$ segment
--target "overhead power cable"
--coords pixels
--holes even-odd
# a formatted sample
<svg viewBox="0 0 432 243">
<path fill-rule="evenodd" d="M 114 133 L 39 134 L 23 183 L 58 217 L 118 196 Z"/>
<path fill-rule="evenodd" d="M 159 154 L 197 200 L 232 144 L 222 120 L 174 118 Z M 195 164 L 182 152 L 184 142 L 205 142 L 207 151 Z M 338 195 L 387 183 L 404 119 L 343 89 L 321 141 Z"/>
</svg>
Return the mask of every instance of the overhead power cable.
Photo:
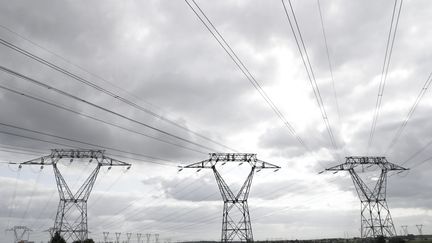
<svg viewBox="0 0 432 243">
<path fill-rule="evenodd" d="M 192 5 L 188 0 L 184 0 L 189 7 L 203 24 L 213 37 L 219 44 L 234 63 L 240 70 L 246 78 L 258 92 L 268 105 L 288 129 L 290 133 L 305 149 L 309 151 L 309 149 L 301 137 L 297 133 L 293 126 L 288 121 L 280 110 L 271 99 L 264 90 L 261 85 L 251 73 L 242 60 L 238 56 L 226 40 L 213 24 L 212 22 L 194 0 L 192 0 Z"/>
<path fill-rule="evenodd" d="M 118 89 L 132 97 L 144 103 L 153 107 L 160 108 L 153 104 L 145 100 L 120 86 L 115 84 L 116 83 L 111 82 L 104 78 L 90 71 L 82 66 L 78 65 L 61 55 L 39 44 L 27 37 L 26 37 L 19 33 L 4 25 L 0 24 L 0 27 L 12 34 L 40 49 L 49 53 L 60 59 L 70 65 L 75 67 L 96 78 Z"/>
<path fill-rule="evenodd" d="M 100 119 L 94 116 L 88 115 L 78 111 L 72 109 L 47 100 L 46 98 L 41 98 L 19 91 L 0 85 L 0 89 L 4 89 L 17 95 L 23 96 L 30 99 L 49 105 L 81 116 L 87 118 L 106 124 L 117 128 L 149 138 L 161 142 L 175 146 L 192 151 L 202 154 L 208 154 L 204 152 L 193 148 L 184 146 L 180 144 L 165 140 L 155 136 L 150 135 L 122 126 Z"/>
<path fill-rule="evenodd" d="M 35 133 L 41 135 L 52 137 L 69 141 L 86 145 L 110 150 L 128 154 L 135 155 L 151 159 L 162 161 L 170 162 L 174 162 L 175 161 L 160 158 L 152 156 L 139 153 L 135 153 L 123 150 L 117 149 L 112 147 L 104 146 L 87 142 L 81 141 L 80 140 L 63 137 L 45 132 L 33 130 L 31 129 L 25 128 L 10 124 L 4 123 L 0 121 L 0 125 L 7 127 L 25 131 Z"/>
<path fill-rule="evenodd" d="M 19 47 L 1 38 L 0 39 L 0 44 L 1 44 L 30 58 L 57 71 L 66 75 L 86 85 L 91 87 L 112 97 L 113 98 L 144 112 L 152 116 L 162 120 L 166 122 L 190 133 L 196 136 L 218 145 L 225 148 L 236 152 L 236 150 L 220 143 L 215 141 L 208 137 L 200 134 L 190 129 L 171 120 L 152 111 L 133 102 L 100 86 L 81 77 L 42 58 Z"/>
<path fill-rule="evenodd" d="M 422 153 L 428 148 L 432 145 L 432 140 L 430 140 L 430 141 L 418 150 L 409 156 L 401 165 L 402 166 L 406 164 L 411 161 L 420 154 Z"/>
<path fill-rule="evenodd" d="M 338 114 L 339 127 L 341 124 L 341 118 L 340 109 L 337 92 L 336 90 L 333 72 L 333 65 L 331 61 L 326 32 L 321 8 L 320 0 L 317 0 L 317 2 L 320 18 L 323 36 L 324 41 L 326 50 L 327 59 L 329 67 L 330 74 L 332 83 L 333 95 L 335 100 L 336 106 L 337 116 Z"/>
<path fill-rule="evenodd" d="M 294 37 L 304 66 L 316 100 L 320 110 L 322 118 L 325 124 L 330 141 L 333 148 L 336 152 L 338 149 L 335 137 L 330 124 L 328 117 L 317 82 L 315 76 L 305 45 L 299 26 L 295 13 L 290 0 L 288 0 L 290 11 L 289 15 L 288 10 L 284 0 L 281 0 L 288 22 Z"/>
<path fill-rule="evenodd" d="M 25 138 L 28 139 L 47 143 L 52 144 L 69 147 L 75 148 L 78 146 L 75 146 L 68 144 L 57 142 L 41 139 L 28 136 L 15 133 L 6 131 L 0 131 L 0 133 L 17 137 Z M 72 139 L 64 138 L 54 135 L 38 131 L 22 128 L 22 130 L 27 130 L 34 133 L 43 135 L 62 139 L 70 141 L 74 141 L 74 142 L 79 143 L 85 144 L 105 149 L 112 149 L 109 147 L 107 147 L 99 145 L 92 145 L 88 143 L 81 141 Z M 153 161 L 146 161 L 144 162 L 167 166 L 171 166 L 175 167 L 174 165 Z M 142 155 L 136 154 L 138 153 L 133 153 L 126 151 L 115 149 L 112 150 L 119 151 L 124 151 L 121 153 L 133 154 L 140 155 L 138 156 L 145 157 L 151 157 L 153 156 Z M 157 159 L 160 160 L 164 160 L 162 159 Z"/>
<path fill-rule="evenodd" d="M 62 95 L 94 107 L 109 113 L 145 127 L 163 134 L 177 139 L 197 146 L 208 150 L 213 151 L 211 148 L 203 145 L 184 138 L 171 133 L 134 119 L 126 116 L 114 111 L 96 104 L 59 89 L 29 77 L 22 74 L 0 65 L 0 70 L 22 79 L 28 81 L 41 87 L 46 88 L 57 93 Z"/>
<path fill-rule="evenodd" d="M 386 155 L 394 146 L 397 142 L 409 121 L 416 109 L 418 105 L 430 86 L 432 82 L 432 73 L 431 73 L 424 84 L 413 104 L 407 114 L 405 118 L 402 122 L 395 134 L 388 147 L 385 152 Z"/>
<path fill-rule="evenodd" d="M 373 119 L 370 132 L 369 137 L 367 148 L 367 153 L 369 153 L 370 146 L 372 145 L 375 131 L 376 129 L 377 122 L 380 112 L 382 100 L 383 95 L 387 78 L 389 68 L 395 39 L 401 11 L 402 7 L 403 0 L 395 0 L 393 10 L 391 21 L 390 28 L 388 35 L 385 54 L 383 65 L 381 73 L 381 77 L 378 92 Z"/>
</svg>

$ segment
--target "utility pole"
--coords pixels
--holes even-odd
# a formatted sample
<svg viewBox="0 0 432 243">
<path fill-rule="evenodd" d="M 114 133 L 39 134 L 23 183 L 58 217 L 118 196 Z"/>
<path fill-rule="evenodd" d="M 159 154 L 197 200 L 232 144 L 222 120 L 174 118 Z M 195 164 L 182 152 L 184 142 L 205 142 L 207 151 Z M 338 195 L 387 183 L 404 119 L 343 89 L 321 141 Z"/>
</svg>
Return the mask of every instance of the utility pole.
<svg viewBox="0 0 432 243">
<path fill-rule="evenodd" d="M 408 230 L 408 226 L 406 225 L 402 225 L 401 228 L 403 229 L 404 235 L 408 235 L 409 234 Z"/>
<path fill-rule="evenodd" d="M 105 243 L 109 242 L 108 241 L 109 232 L 103 232 L 104 240 Z"/>
<path fill-rule="evenodd" d="M 141 233 L 137 233 L 137 243 L 141 243 L 141 238 L 142 234 Z"/>
<path fill-rule="evenodd" d="M 342 164 L 325 169 L 328 171 L 348 171 L 351 176 L 358 195 L 361 202 L 361 237 L 365 238 L 381 236 L 385 236 L 389 237 L 396 236 L 396 232 L 386 200 L 387 175 L 389 171 L 402 171 L 407 169 L 387 161 L 386 157 L 369 157 L 354 156 L 350 157 L 346 157 L 346 162 Z M 378 180 L 373 188 L 369 188 L 365 181 L 358 175 L 366 168 L 373 167 L 377 168 L 381 171 Z M 361 168 L 361 172 L 357 170 Z"/>
<path fill-rule="evenodd" d="M 423 235 L 422 230 L 422 229 L 424 225 L 422 224 L 418 224 L 420 225 L 416 225 L 416 227 L 420 236 L 422 236 Z"/>
<path fill-rule="evenodd" d="M 253 242 L 253 235 L 248 206 L 248 198 L 254 173 L 264 169 L 272 169 L 276 171 L 280 169 L 280 167 L 257 159 L 256 154 L 242 153 L 210 153 L 209 159 L 182 167 L 180 167 L 180 171 L 186 168 L 200 169 L 212 169 L 218 185 L 224 203 L 223 212 L 221 242 L 225 242 L 240 241 Z M 216 165 L 222 161 L 222 165 L 229 163 L 248 163 L 251 167 L 250 172 L 241 189 L 235 194 L 229 187 L 218 171 Z"/>
<path fill-rule="evenodd" d="M 121 232 L 115 232 L 116 238 L 116 242 L 118 243 L 121 241 L 119 241 L 121 234 Z"/>
<path fill-rule="evenodd" d="M 40 157 L 23 163 L 19 163 L 19 168 L 23 165 L 40 165 L 42 169 L 46 165 L 52 165 L 60 198 L 60 201 L 58 205 L 57 213 L 54 225 L 55 232 L 59 232 L 66 241 L 85 241 L 88 237 L 87 210 L 87 202 L 101 167 L 107 165 L 109 170 L 113 166 L 124 166 L 128 168 L 132 165 L 109 157 L 104 154 L 104 150 L 74 149 L 52 149 L 50 155 Z M 76 193 L 73 193 L 67 184 L 60 171 L 57 165 L 61 159 L 70 159 L 70 163 L 72 163 L 74 159 L 82 160 L 83 159 L 89 159 L 90 164 L 94 159 L 96 163 L 95 168 Z"/>
<path fill-rule="evenodd" d="M 12 231 L 14 234 L 14 242 L 16 243 L 20 242 L 24 240 L 29 240 L 29 232 L 33 231 L 32 230 L 26 226 L 12 226 L 14 227 L 5 230 L 6 232 L 8 231 Z M 28 237 L 25 237 L 26 236 Z"/>
</svg>

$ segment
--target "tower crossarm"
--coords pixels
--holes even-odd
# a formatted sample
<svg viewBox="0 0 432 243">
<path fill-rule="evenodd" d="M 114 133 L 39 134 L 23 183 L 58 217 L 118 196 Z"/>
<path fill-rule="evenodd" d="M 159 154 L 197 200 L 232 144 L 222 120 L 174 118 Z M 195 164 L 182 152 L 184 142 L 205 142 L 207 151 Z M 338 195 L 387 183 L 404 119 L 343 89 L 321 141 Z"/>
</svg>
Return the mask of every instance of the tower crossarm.
<svg viewBox="0 0 432 243">
<path fill-rule="evenodd" d="M 109 157 L 105 155 L 105 150 L 77 149 L 52 149 L 51 154 L 37 158 L 27 161 L 18 163 L 12 162 L 9 164 L 32 165 L 52 165 L 57 163 L 61 159 L 71 159 L 71 163 L 75 159 L 89 159 L 91 163 L 93 160 L 97 161 L 99 165 L 104 166 L 125 166 L 130 168 L 131 164 Z"/>
<path fill-rule="evenodd" d="M 263 169 L 270 169 L 279 170 L 281 167 L 258 159 L 257 158 L 256 154 L 250 153 L 209 153 L 209 159 L 198 162 L 193 163 L 185 166 L 180 166 L 181 169 L 191 168 L 200 169 L 212 169 L 216 164 L 221 163 L 222 164 L 235 162 L 236 163 L 246 163 L 250 164 L 250 166 L 260 170 Z"/>
<path fill-rule="evenodd" d="M 332 167 L 327 168 L 326 171 L 343 171 L 343 170 L 347 171 L 351 169 L 353 169 L 360 166 L 374 166 L 374 165 L 379 167 L 383 170 L 390 171 L 394 171 L 398 170 L 401 171 L 405 170 L 409 170 L 409 169 L 395 164 L 387 161 L 386 157 L 382 157 L 362 156 L 353 156 L 349 157 L 346 157 L 346 162 Z"/>
</svg>

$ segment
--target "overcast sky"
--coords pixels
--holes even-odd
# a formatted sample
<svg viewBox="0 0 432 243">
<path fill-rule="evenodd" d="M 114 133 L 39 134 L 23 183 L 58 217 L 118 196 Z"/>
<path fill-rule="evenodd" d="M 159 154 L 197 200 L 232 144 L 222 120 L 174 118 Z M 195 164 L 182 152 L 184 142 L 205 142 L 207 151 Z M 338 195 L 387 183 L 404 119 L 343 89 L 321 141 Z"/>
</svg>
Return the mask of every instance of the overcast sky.
<svg viewBox="0 0 432 243">
<path fill-rule="evenodd" d="M 242 152 L 258 153 L 259 159 L 282 166 L 279 172 L 261 171 L 255 176 L 249 200 L 254 238 L 260 240 L 280 238 L 289 239 L 359 236 L 360 221 L 359 202 L 351 180 L 346 173 L 317 174 L 326 167 L 344 162 L 342 157 L 352 155 L 386 155 L 389 161 L 413 169 L 388 178 L 388 201 L 398 234 L 402 225 L 408 225 L 410 233 L 416 233 L 415 224 L 424 224 L 423 233 L 432 233 L 432 161 L 427 160 L 432 149 L 426 146 L 432 139 L 432 99 L 430 91 L 426 92 L 395 145 L 388 150 L 391 141 L 410 110 L 432 70 L 432 20 L 432 2 L 426 0 L 404 1 L 372 146 L 367 148 L 381 76 L 394 1 L 320 1 L 335 84 L 331 78 L 317 1 L 293 1 L 293 6 L 338 149 L 333 148 L 294 39 L 280 1 L 197 1 L 197 2 L 310 150 L 302 146 L 235 65 L 184 1 L 2 1 L 0 9 L 0 38 L 82 77 L 163 117 L 156 118 L 29 58 L 0 44 L 0 65 L 91 102 L 180 137 L 196 144 L 173 138 L 0 71 L 0 162 L 0 230 L 23 224 L 34 230 L 29 237 L 36 242 L 48 240 L 45 230 L 52 226 L 58 202 L 58 197 L 52 168 L 24 167 L 20 170 L 3 162 L 20 162 L 49 154 L 51 148 L 70 147 L 93 148 L 97 145 L 105 147 L 110 156 L 134 164 L 127 173 L 122 168 L 102 169 L 88 203 L 90 237 L 102 241 L 102 231 L 109 231 L 113 241 L 115 232 L 126 232 L 159 234 L 161 240 L 219 240 L 221 227 L 222 203 L 212 171 L 177 170 L 176 166 L 207 159 L 209 151 L 230 152 L 226 147 Z M 71 187 L 77 189 L 93 167 L 84 161 L 65 162 L 60 167 Z M 237 189 L 248 173 L 248 166 L 220 167 L 232 187 Z M 125 128 L 129 131 L 19 95 L 4 88 L 15 90 Z M 212 142 L 169 123 L 167 119 L 218 143 Z M 19 129 L 28 129 L 70 139 L 66 140 Z M 0 242 L 11 242 L 11 232 L 0 238 Z M 82 144 L 70 140 L 87 142 Z"/>
</svg>

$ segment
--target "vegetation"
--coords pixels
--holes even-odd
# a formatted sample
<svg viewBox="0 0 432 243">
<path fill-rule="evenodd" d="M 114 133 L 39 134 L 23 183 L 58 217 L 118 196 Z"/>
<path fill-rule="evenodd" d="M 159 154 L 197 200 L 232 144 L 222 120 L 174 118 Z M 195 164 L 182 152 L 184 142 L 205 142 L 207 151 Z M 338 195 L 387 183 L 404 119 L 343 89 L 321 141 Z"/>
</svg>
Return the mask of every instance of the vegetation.
<svg viewBox="0 0 432 243">
<path fill-rule="evenodd" d="M 52 243 L 66 243 L 66 242 L 63 237 L 62 237 L 58 231 L 54 233 L 54 235 L 49 242 Z"/>
</svg>

